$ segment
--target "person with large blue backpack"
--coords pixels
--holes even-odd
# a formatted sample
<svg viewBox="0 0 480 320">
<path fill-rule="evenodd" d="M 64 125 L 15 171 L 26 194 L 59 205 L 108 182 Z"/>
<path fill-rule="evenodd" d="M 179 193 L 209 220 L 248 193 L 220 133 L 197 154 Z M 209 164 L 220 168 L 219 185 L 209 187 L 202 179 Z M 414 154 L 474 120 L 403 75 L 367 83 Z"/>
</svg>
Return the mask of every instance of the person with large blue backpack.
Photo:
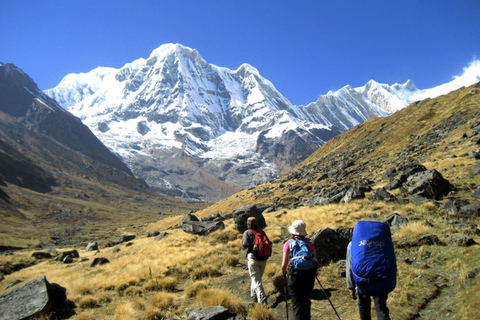
<svg viewBox="0 0 480 320">
<path fill-rule="evenodd" d="M 285 242 L 283 250 L 283 258 L 281 266 L 282 273 L 285 277 L 288 271 L 289 276 L 287 282 L 289 294 L 291 298 L 294 315 L 294 320 L 311 320 L 311 306 L 310 295 L 313 289 L 318 267 L 318 263 L 316 259 L 316 252 L 315 247 L 311 241 L 307 239 L 306 224 L 301 220 L 296 220 L 288 228 L 292 238 Z"/>
<path fill-rule="evenodd" d="M 348 245 L 346 259 L 346 277 L 347 287 L 353 300 L 357 299 L 355 289 L 358 291 L 358 302 L 360 317 L 361 320 L 371 320 L 371 298 L 373 298 L 378 320 L 390 320 L 389 310 L 387 306 L 388 294 L 395 289 L 396 283 L 397 270 L 396 259 L 390 229 L 387 223 L 371 221 L 358 221 L 353 230 L 352 240 Z"/>
</svg>

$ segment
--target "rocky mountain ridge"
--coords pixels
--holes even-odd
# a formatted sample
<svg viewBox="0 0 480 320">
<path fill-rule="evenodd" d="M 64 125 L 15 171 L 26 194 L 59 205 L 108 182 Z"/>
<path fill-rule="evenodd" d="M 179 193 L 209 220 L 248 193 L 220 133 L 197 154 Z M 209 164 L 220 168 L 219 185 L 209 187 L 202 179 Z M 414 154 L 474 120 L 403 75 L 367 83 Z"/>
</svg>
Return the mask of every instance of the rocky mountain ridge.
<svg viewBox="0 0 480 320">
<path fill-rule="evenodd" d="M 305 106 L 295 106 L 252 66 L 244 64 L 234 71 L 207 63 L 196 50 L 177 44 L 167 44 L 155 49 L 147 59 L 139 59 L 118 69 L 100 67 L 88 73 L 67 75 L 57 87 L 44 91 L 64 108 L 77 116 L 140 177 L 156 190 L 172 195 L 205 200 L 219 200 L 237 190 L 270 180 L 298 164 L 324 143 L 341 132 L 376 116 L 384 116 L 401 109 L 422 93 L 411 81 L 390 86 L 371 81 L 361 88 L 348 87 L 320 96 L 318 100 Z"/>
</svg>

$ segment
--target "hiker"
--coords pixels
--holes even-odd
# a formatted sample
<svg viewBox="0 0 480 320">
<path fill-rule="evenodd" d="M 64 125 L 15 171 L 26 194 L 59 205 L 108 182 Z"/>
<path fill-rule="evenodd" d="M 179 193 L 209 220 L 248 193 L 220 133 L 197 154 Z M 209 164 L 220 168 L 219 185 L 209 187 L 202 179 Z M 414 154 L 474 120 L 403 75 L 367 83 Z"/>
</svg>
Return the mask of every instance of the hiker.
<svg viewBox="0 0 480 320">
<path fill-rule="evenodd" d="M 358 303 L 360 318 L 362 320 L 371 320 L 371 299 L 373 299 L 378 320 L 390 320 L 389 311 L 387 305 L 388 293 L 392 291 L 396 285 L 396 261 L 389 226 L 381 222 L 361 221 L 355 226 L 352 241 L 347 245 L 346 262 L 346 279 L 347 285 L 350 295 L 353 300 L 357 300 L 356 290 L 358 293 Z"/>
<path fill-rule="evenodd" d="M 288 291 L 291 298 L 294 315 L 294 320 L 311 320 L 311 306 L 310 295 L 313 289 L 318 267 L 318 263 L 316 259 L 316 252 L 315 247 L 311 241 L 306 238 L 306 224 L 301 220 L 296 220 L 288 228 L 289 233 L 293 237 L 285 242 L 283 250 L 283 258 L 281 268 L 283 276 L 286 277 L 288 270 L 288 280 L 287 278 Z"/>
<path fill-rule="evenodd" d="M 264 231 L 258 227 L 257 219 L 254 217 L 249 217 L 247 220 L 247 230 L 243 233 L 242 240 L 242 246 L 247 249 L 246 255 L 248 268 L 251 280 L 250 295 L 254 302 L 259 302 L 267 305 L 267 297 L 264 290 L 262 279 L 268 257 L 271 255 L 271 243 Z"/>
</svg>

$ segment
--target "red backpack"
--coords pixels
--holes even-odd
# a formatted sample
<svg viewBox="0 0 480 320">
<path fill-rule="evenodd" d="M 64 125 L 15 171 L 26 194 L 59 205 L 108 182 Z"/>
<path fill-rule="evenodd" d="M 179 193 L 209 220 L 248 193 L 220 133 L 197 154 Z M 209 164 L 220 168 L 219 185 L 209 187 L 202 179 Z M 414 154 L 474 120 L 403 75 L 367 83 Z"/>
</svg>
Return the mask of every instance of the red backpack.
<svg viewBox="0 0 480 320">
<path fill-rule="evenodd" d="M 269 258 L 271 256 L 272 252 L 272 243 L 268 238 L 264 231 L 263 230 L 259 232 L 256 231 L 252 229 L 249 230 L 255 235 L 255 237 L 253 249 L 253 254 L 257 259 L 261 260 L 265 260 Z"/>
</svg>

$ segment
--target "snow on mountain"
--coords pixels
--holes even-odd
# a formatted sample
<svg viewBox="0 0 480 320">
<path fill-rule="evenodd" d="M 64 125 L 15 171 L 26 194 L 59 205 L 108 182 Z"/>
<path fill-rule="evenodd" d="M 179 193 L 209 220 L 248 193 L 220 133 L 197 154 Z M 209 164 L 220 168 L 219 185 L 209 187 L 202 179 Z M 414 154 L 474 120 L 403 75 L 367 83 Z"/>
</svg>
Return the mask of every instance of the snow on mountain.
<svg viewBox="0 0 480 320">
<path fill-rule="evenodd" d="M 357 88 L 347 86 L 335 92 L 330 92 L 306 106 L 295 106 L 252 66 L 243 63 L 236 71 L 207 63 L 196 50 L 177 44 L 166 44 L 154 50 L 147 59 L 140 58 L 119 69 L 99 67 L 87 73 L 67 75 L 57 87 L 44 91 L 51 97 L 57 100 L 61 106 L 80 118 L 104 144 L 122 158 L 133 171 L 155 189 L 173 195 L 215 201 L 227 196 L 240 187 L 246 187 L 275 178 L 283 171 L 293 167 L 332 137 L 372 117 L 389 115 L 412 102 L 415 97 L 429 92 L 416 89 L 411 81 L 390 86 L 370 80 L 365 86 Z"/>
</svg>

